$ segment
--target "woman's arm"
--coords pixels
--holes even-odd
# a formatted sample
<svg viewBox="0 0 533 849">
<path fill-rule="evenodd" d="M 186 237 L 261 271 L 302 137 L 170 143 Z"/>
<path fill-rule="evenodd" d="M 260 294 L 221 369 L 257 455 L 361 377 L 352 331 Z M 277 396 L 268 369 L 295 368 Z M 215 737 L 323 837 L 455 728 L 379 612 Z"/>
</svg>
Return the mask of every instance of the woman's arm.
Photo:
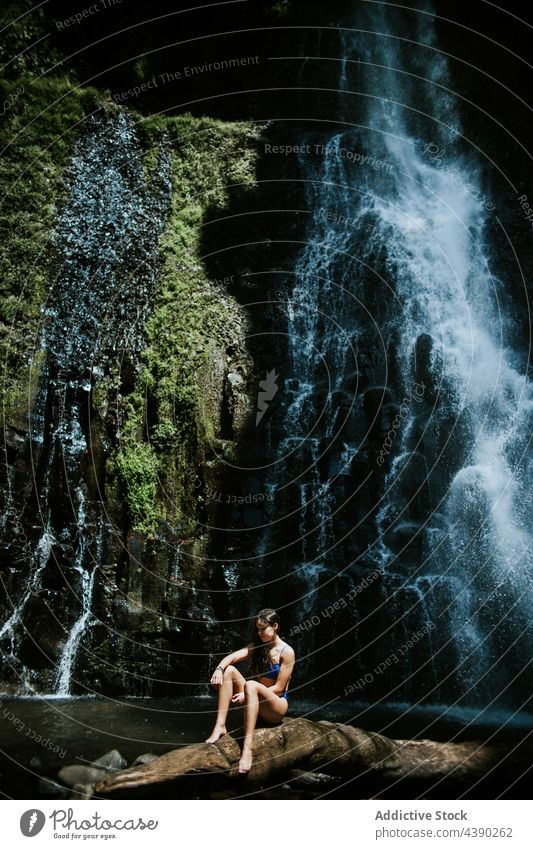
<svg viewBox="0 0 533 849">
<path fill-rule="evenodd" d="M 217 668 L 221 668 L 224 670 L 230 665 L 249 658 L 250 656 L 250 650 L 253 649 L 253 645 L 249 643 L 249 645 L 230 654 L 229 654 L 222 659 Z"/>
<path fill-rule="evenodd" d="M 222 685 L 223 681 L 224 672 L 227 667 L 232 664 L 248 658 L 253 650 L 253 645 L 251 642 L 249 645 L 242 649 L 236 651 L 224 657 L 214 671 L 210 680 L 211 685 L 216 686 Z"/>
<path fill-rule="evenodd" d="M 271 688 L 274 693 L 279 696 L 284 692 L 292 674 L 295 662 L 295 651 L 288 645 L 283 652 L 280 659 L 280 669 L 275 683 Z"/>
</svg>

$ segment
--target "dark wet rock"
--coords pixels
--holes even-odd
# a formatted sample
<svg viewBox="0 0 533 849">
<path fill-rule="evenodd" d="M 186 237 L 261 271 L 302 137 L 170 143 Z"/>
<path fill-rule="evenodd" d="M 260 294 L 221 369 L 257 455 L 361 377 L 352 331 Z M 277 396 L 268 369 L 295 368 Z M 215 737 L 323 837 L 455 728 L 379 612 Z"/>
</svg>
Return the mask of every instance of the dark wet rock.
<svg viewBox="0 0 533 849">
<path fill-rule="evenodd" d="M 423 540 L 423 525 L 417 522 L 411 521 L 401 521 L 396 524 L 387 531 L 384 536 L 384 540 L 394 553 L 402 553 L 403 558 L 409 556 L 416 562 L 422 548 Z"/>
<path fill-rule="evenodd" d="M 361 371 L 355 371 L 343 377 L 342 388 L 352 396 L 365 390 L 368 383 L 368 379 L 365 373 Z"/>
<path fill-rule="evenodd" d="M 387 386 L 370 386 L 364 393 L 363 398 L 363 408 L 366 419 L 367 426 L 372 433 L 382 430 L 383 407 L 387 404 L 391 403 L 393 399 L 392 392 Z"/>
<path fill-rule="evenodd" d="M 290 787 L 323 788 L 330 787 L 338 784 L 343 778 L 331 775 L 321 772 L 311 772 L 299 769 L 293 769 L 290 771 L 291 783 Z"/>
<path fill-rule="evenodd" d="M 88 800 L 94 797 L 95 786 L 94 783 L 79 783 L 74 785 L 68 797 L 69 799 Z"/>
<path fill-rule="evenodd" d="M 252 528 L 256 527 L 260 525 L 265 521 L 264 514 L 260 510 L 253 508 L 246 508 L 243 512 L 243 518 L 244 526 L 248 528 Z"/>
<path fill-rule="evenodd" d="M 442 363 L 440 354 L 435 348 L 435 344 L 433 338 L 428 334 L 422 334 L 417 337 L 413 353 L 413 371 L 415 380 L 424 388 L 423 396 L 425 401 L 429 404 L 434 404 L 438 397 L 439 389 L 442 393 L 442 386 L 438 387 L 442 379 Z"/>
<path fill-rule="evenodd" d="M 73 787 L 78 784 L 89 784 L 100 780 L 104 778 L 108 772 L 106 769 L 83 765 L 67 765 L 60 770 L 58 774 L 59 779 L 71 787 Z"/>
<path fill-rule="evenodd" d="M 122 756 L 118 750 L 112 750 L 97 759 L 98 760 L 92 762 L 92 766 L 109 770 L 116 770 L 125 768 L 127 765 L 127 760 Z"/>
<path fill-rule="evenodd" d="M 158 756 L 154 754 L 150 753 L 145 753 L 147 754 L 140 755 L 133 761 L 132 766 L 143 764 L 147 764 L 156 759 Z"/>
</svg>

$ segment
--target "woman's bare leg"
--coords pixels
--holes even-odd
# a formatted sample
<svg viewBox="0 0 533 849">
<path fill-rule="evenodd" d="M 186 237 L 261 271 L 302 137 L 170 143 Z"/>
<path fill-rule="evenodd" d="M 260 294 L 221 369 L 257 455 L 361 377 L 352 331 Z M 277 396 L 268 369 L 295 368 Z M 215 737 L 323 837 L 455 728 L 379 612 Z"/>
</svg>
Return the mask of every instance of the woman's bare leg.
<svg viewBox="0 0 533 849">
<path fill-rule="evenodd" d="M 244 723 L 244 737 L 241 755 L 238 768 L 238 774 L 245 774 L 250 771 L 252 763 L 252 747 L 253 735 L 259 713 L 267 722 L 281 722 L 288 709 L 288 702 L 272 692 L 270 688 L 254 680 L 245 682 Z"/>
<path fill-rule="evenodd" d="M 244 691 L 245 691 L 244 714 L 244 737 L 241 756 L 238 767 L 238 774 L 245 774 L 250 771 L 252 763 L 252 744 L 253 736 L 259 712 L 259 689 L 260 685 L 255 681 L 246 681 Z"/>
<path fill-rule="evenodd" d="M 219 686 L 217 715 L 214 728 L 211 734 L 205 742 L 212 743 L 216 742 L 221 736 L 227 733 L 226 724 L 227 715 L 232 696 L 236 693 L 243 693 L 246 681 L 240 672 L 233 665 L 229 665 L 225 670 L 223 676 L 223 683 Z"/>
</svg>

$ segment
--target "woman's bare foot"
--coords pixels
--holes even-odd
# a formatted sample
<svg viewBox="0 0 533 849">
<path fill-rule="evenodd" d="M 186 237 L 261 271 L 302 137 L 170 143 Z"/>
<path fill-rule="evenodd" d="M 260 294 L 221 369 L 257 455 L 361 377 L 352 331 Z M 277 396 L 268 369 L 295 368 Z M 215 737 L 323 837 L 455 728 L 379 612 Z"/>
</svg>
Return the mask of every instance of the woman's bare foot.
<svg viewBox="0 0 533 849">
<path fill-rule="evenodd" d="M 239 763 L 238 768 L 238 774 L 241 775 L 247 774 L 250 770 L 252 765 L 252 753 L 251 749 L 244 750 L 243 749 Z"/>
<path fill-rule="evenodd" d="M 210 737 L 205 740 L 206 743 L 215 743 L 219 738 L 227 733 L 226 726 L 215 726 L 212 733 L 211 733 Z"/>
</svg>

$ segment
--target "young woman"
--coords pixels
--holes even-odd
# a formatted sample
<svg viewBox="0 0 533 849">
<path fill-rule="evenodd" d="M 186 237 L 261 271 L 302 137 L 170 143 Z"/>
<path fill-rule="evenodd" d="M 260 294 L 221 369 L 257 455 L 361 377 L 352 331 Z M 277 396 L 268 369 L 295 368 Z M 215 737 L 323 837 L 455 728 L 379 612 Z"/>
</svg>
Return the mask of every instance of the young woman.
<svg viewBox="0 0 533 849">
<path fill-rule="evenodd" d="M 256 634 L 247 646 L 224 657 L 213 673 L 210 682 L 214 687 L 218 687 L 218 711 L 214 729 L 205 742 L 214 743 L 227 732 L 225 724 L 230 703 L 244 705 L 244 738 L 238 773 L 245 774 L 249 772 L 252 764 L 252 741 L 258 715 L 266 722 L 279 723 L 288 711 L 288 684 L 291 677 L 295 661 L 295 651 L 279 637 L 280 621 L 278 614 L 272 609 L 262 609 L 255 618 Z M 251 680 L 246 680 L 233 664 L 250 658 Z"/>
</svg>

